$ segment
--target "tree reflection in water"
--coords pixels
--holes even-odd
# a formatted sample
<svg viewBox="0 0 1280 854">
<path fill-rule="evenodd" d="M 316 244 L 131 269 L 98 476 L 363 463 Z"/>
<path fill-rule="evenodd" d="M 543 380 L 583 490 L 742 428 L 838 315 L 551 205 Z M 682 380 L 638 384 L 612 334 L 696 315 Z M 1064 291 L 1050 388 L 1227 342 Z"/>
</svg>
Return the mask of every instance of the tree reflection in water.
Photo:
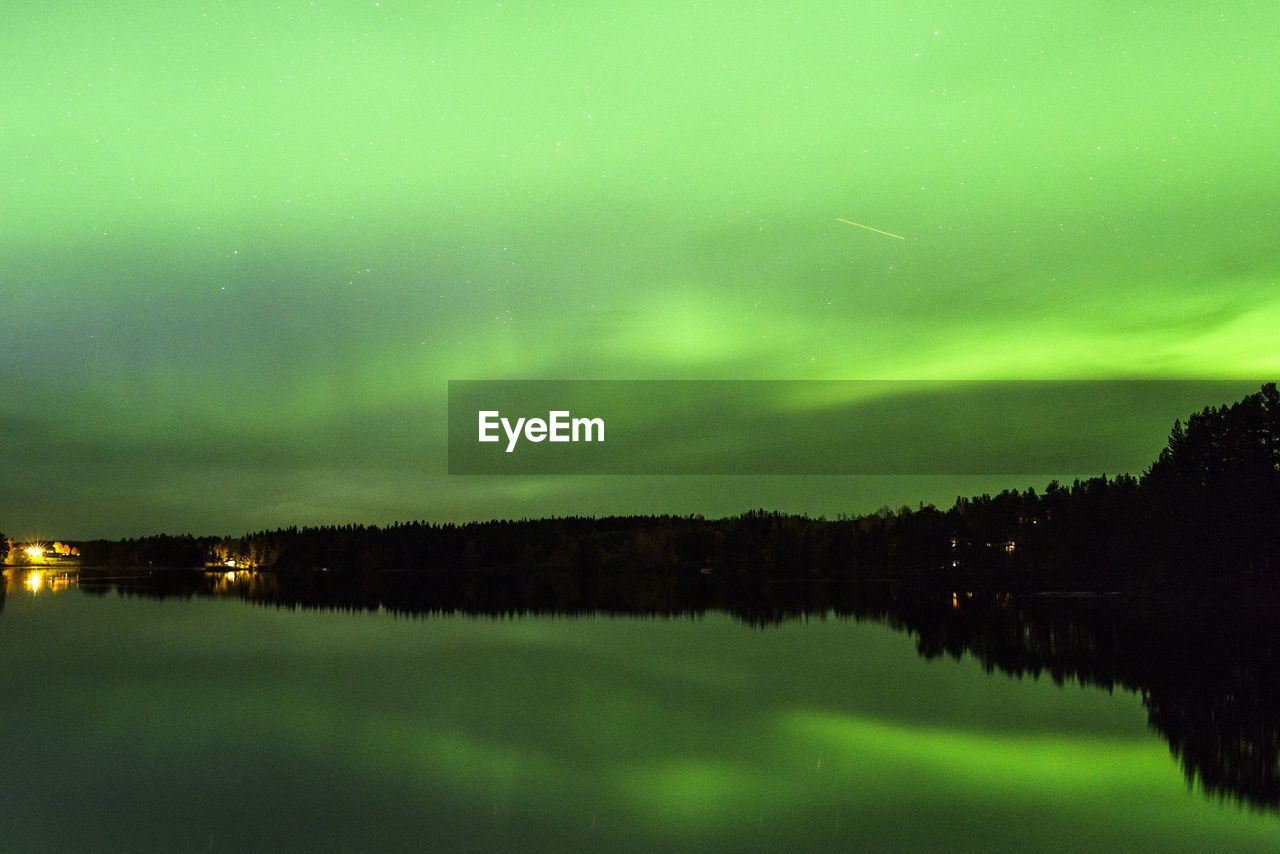
<svg viewBox="0 0 1280 854">
<path fill-rule="evenodd" d="M 761 629 L 789 620 L 817 616 L 881 622 L 915 637 L 922 658 L 974 656 L 990 672 L 1049 678 L 1113 691 L 1118 688 L 1140 694 L 1151 725 L 1168 743 L 1190 783 L 1211 797 L 1228 798 L 1256 809 L 1280 812 L 1280 639 L 1273 621 L 1274 595 L 1185 599 L 1101 595 L 1007 594 L 908 589 L 892 584 L 845 584 L 817 581 L 740 582 L 729 576 L 586 574 L 573 572 L 357 573 L 232 570 L 100 571 L 84 569 L 42 589 L 48 592 L 75 587 L 91 595 L 119 594 L 155 598 L 228 597 L 275 607 L 357 612 L 380 611 L 420 618 L 456 614 L 487 616 L 618 614 L 690 619 L 718 610 Z M 7 570 L 4 594 L 30 589 L 21 573 Z"/>
</svg>

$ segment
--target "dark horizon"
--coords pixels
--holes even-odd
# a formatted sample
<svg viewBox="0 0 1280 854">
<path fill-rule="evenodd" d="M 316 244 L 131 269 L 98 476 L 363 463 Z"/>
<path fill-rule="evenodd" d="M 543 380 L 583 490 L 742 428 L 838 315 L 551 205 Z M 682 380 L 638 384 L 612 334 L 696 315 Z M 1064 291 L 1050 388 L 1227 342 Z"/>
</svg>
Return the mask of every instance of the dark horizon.
<svg viewBox="0 0 1280 854">
<path fill-rule="evenodd" d="M 1139 478 L 1128 475 L 1049 483 L 1038 493 L 1034 488 L 958 498 L 945 511 L 923 503 L 830 520 L 757 509 L 735 516 L 708 519 L 700 515 L 568 516 L 453 524 L 406 522 L 383 527 L 356 524 L 275 529 L 231 537 L 164 535 L 115 541 L 75 540 L 87 565 L 230 566 L 297 569 L 500 568 L 576 568 L 584 572 L 663 569 L 684 571 L 769 566 L 789 572 L 842 577 L 871 573 L 950 578 L 993 586 L 1057 585 L 1134 587 L 1204 581 L 1207 566 L 1224 567 L 1230 576 L 1271 578 L 1280 567 L 1280 536 L 1267 521 L 1280 509 L 1280 397 L 1274 382 L 1234 403 L 1210 406 L 1172 423 L 1167 444 Z M 19 548 L 9 560 L 28 560 Z"/>
<path fill-rule="evenodd" d="M 858 449 L 861 435 L 853 431 L 840 439 L 865 459 L 851 464 L 868 474 L 821 474 L 558 475 L 554 469 L 540 475 L 448 475 L 444 492 L 460 494 L 497 483 L 522 494 L 530 489 L 558 494 L 559 485 L 602 491 L 586 512 L 575 512 L 576 502 L 549 499 L 557 508 L 486 516 L 436 515 L 408 512 L 398 516 L 276 517 L 255 510 L 256 497 L 215 488 L 211 493 L 242 505 L 242 513 L 255 513 L 255 521 L 238 529 L 243 534 L 294 526 L 391 525 L 408 519 L 440 524 L 539 519 L 562 516 L 636 516 L 657 513 L 725 519 L 759 508 L 805 517 L 862 516 L 888 507 L 949 506 L 955 499 L 1010 490 L 1042 489 L 1054 479 L 1062 483 L 1148 469 L 1174 420 L 1258 389 L 1258 380 L 1053 380 L 1049 382 L 863 383 L 760 383 L 764 388 L 809 389 L 889 388 L 893 395 L 870 409 L 855 401 L 844 403 L 872 434 L 875 449 Z M 188 522 L 82 533 L 71 521 L 27 527 L 7 520 L 3 531 L 20 543 L 134 538 L 159 534 L 234 535 L 234 529 Z M 919 429 L 903 422 L 904 417 L 921 416 L 934 402 L 933 394 L 942 394 L 949 410 L 969 423 L 968 433 L 942 436 L 936 414 L 927 415 Z M 938 449 L 921 456 L 902 436 L 951 443 L 951 456 L 969 458 L 969 441 L 978 456 L 950 474 L 936 470 Z M 754 501 L 769 495 L 806 493 L 818 488 L 826 496 L 815 511 L 809 501 Z M 993 389 L 1017 389 L 997 392 L 1001 408 L 989 434 L 974 439 L 974 430 L 996 415 L 987 409 Z M 1031 469 L 1055 461 L 1069 471 L 1065 474 L 1009 475 L 999 471 Z M 723 451 L 692 466 L 714 472 L 727 458 Z M 65 507 L 65 500 L 51 496 L 49 507 Z M 811 429 L 841 429 L 818 420 Z M 1074 426 L 1065 423 L 1077 412 L 1084 420 Z M 815 452 L 810 466 L 822 466 L 820 452 Z M 78 494 L 80 485 L 68 482 L 68 494 Z M 841 409 L 816 417 L 830 421 Z M 1006 444 L 1010 434 L 1019 435 L 1014 444 Z M 1039 411 L 1054 396 L 1050 411 Z M 10 510 L 9 520 L 23 512 Z"/>
</svg>

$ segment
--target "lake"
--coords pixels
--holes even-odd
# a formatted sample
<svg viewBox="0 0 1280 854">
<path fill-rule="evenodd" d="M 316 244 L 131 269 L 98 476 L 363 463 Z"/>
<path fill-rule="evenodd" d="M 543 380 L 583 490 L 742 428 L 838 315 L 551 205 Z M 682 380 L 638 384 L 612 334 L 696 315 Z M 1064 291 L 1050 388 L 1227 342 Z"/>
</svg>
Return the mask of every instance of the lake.
<svg viewBox="0 0 1280 854">
<path fill-rule="evenodd" d="M 1199 672 L 1201 662 L 1166 662 L 1160 646 L 1116 653 L 1128 641 L 1114 602 L 1101 622 L 1080 602 L 1019 605 L 956 593 L 922 611 L 825 607 L 752 613 L 708 607 L 526 612 L 438 605 L 398 607 L 374 578 L 348 582 L 357 598 L 328 599 L 260 573 L 115 576 L 8 569 L 0 614 L 0 646 L 6 662 L 0 717 L 4 732 L 5 851 L 205 851 L 1151 850 L 1280 850 L 1280 816 L 1267 788 L 1276 777 L 1272 706 L 1247 718 L 1245 737 L 1209 733 L 1216 742 L 1269 740 L 1274 750 L 1241 772 L 1228 744 L 1207 760 L 1197 752 L 1198 720 L 1225 716 L 1171 705 L 1170 697 L 1205 693 L 1199 682 L 1173 688 L 1165 674 L 1133 688 L 1137 675 L 1175 666 Z M 1212 679 L 1251 679 L 1246 653 L 1230 665 L 1203 663 Z M 1108 659 L 1084 677 L 1068 663 L 1089 648 Z M 1222 694 L 1240 717 L 1240 684 Z M 1276 659 L 1272 637 L 1258 661 Z M 1026 660 L 1010 667 L 1011 648 Z"/>
</svg>

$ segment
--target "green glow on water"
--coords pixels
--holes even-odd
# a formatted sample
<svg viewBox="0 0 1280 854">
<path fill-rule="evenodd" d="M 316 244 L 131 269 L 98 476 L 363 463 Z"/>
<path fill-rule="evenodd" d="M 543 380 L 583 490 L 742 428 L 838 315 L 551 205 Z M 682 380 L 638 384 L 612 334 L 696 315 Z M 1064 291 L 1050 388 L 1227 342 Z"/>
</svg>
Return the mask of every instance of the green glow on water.
<svg viewBox="0 0 1280 854">
<path fill-rule="evenodd" d="M 1168 780 L 1168 755 L 1147 741 L 1138 739 L 1107 741 L 1092 739 L 1037 736 L 995 736 L 983 733 L 916 727 L 904 727 L 878 721 L 821 714 L 799 714 L 788 721 L 787 727 L 799 739 L 830 753 L 833 764 L 854 768 L 873 761 L 901 766 L 904 783 L 909 775 L 922 775 L 959 790 L 972 791 L 975 785 L 997 800 L 1043 798 L 1047 780 L 1056 796 L 1104 798 L 1149 787 L 1153 782 Z"/>
<path fill-rule="evenodd" d="M 395 618 L 388 615 L 293 612 L 226 602 L 93 598 L 75 592 L 8 595 L 0 621 L 0 641 L 13 658 L 0 721 L 11 734 L 6 762 L 14 813 L 27 818 L 5 830 L 17 848 L 126 850 L 205 846 L 211 835 L 220 847 L 457 848 L 559 850 L 569 847 L 747 847 L 768 850 L 825 847 L 992 850 L 1071 850 L 1262 850 L 1274 839 L 1277 819 L 1194 793 L 1133 695 L 985 674 L 976 661 L 923 661 L 910 638 L 872 624 L 814 620 L 758 630 L 717 615 L 698 620 Z M 73 780 L 78 807 L 72 819 L 54 821 L 37 807 L 58 780 Z"/>
</svg>

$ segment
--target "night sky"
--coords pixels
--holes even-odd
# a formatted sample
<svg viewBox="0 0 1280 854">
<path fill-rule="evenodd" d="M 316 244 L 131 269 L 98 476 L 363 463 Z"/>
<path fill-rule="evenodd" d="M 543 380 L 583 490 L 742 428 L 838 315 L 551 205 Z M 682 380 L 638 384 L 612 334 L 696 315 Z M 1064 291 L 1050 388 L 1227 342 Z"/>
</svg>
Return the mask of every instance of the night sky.
<svg viewBox="0 0 1280 854">
<path fill-rule="evenodd" d="M 1280 157 L 1280 21 L 1270 4 L 1184 2 L 973 5 L 936 2 L 276 2 L 41 4 L 25 0 L 7 5 L 0 93 L 0 529 L 14 537 L 122 537 L 156 532 L 218 534 L 289 525 L 610 513 L 736 513 L 755 507 L 835 516 L 1013 486 L 1043 485 L 1047 477 L 476 477 L 445 474 L 446 381 L 453 379 L 1050 379 L 1273 377 L 1280 372 Z"/>
</svg>

